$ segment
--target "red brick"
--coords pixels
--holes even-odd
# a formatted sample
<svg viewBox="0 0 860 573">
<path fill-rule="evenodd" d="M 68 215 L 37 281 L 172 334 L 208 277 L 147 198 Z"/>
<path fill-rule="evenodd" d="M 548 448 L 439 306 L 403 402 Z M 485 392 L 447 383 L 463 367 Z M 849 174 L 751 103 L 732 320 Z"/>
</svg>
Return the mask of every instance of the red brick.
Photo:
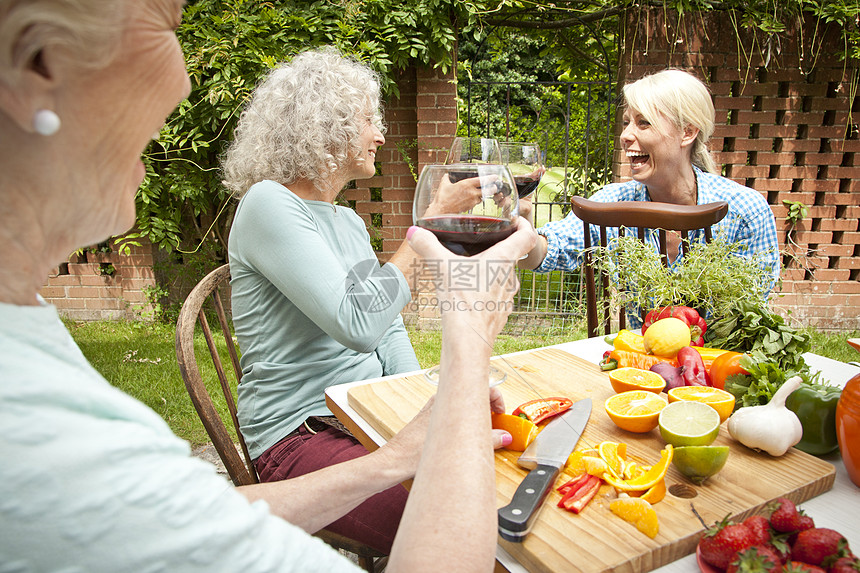
<svg viewBox="0 0 860 573">
<path fill-rule="evenodd" d="M 839 181 L 834 180 L 801 179 L 799 185 L 799 190 L 801 191 L 837 193 L 838 192 L 839 186 Z"/>
<path fill-rule="evenodd" d="M 858 221 L 854 220 L 854 221 L 839 219 L 821 219 L 819 229 L 822 231 L 853 231 L 858 230 Z M 860 242 L 860 233 L 858 233 L 857 242 Z"/>
<path fill-rule="evenodd" d="M 783 120 L 784 124 L 789 125 L 820 125 L 823 119 L 823 113 L 819 112 L 803 112 L 790 110 L 785 113 Z"/>
<path fill-rule="evenodd" d="M 817 167 L 799 166 L 784 165 L 779 167 L 778 172 L 778 177 L 782 178 L 797 179 L 814 179 L 817 174 Z"/>
<path fill-rule="evenodd" d="M 850 258 L 840 258 L 836 263 L 836 269 L 860 269 L 860 258 L 856 257 Z"/>
<path fill-rule="evenodd" d="M 793 180 L 787 179 L 770 178 L 768 179 L 761 179 L 756 181 L 756 189 L 759 191 L 770 191 L 789 192 L 793 186 Z"/>
<path fill-rule="evenodd" d="M 858 197 L 856 193 L 845 193 L 833 192 L 824 196 L 824 203 L 827 205 L 852 205 L 857 203 Z"/>
<path fill-rule="evenodd" d="M 731 176 L 734 178 L 754 178 L 758 177 L 765 178 L 769 176 L 769 167 L 765 165 L 754 166 L 750 165 L 733 165 L 731 172 Z"/>
<path fill-rule="evenodd" d="M 714 106 L 716 110 L 739 110 L 741 109 L 748 110 L 752 109 L 754 101 L 754 97 L 750 96 L 720 96 L 713 98 L 714 102 Z"/>
<path fill-rule="evenodd" d="M 819 255 L 831 257 L 849 257 L 853 254 L 854 246 L 850 244 L 829 244 L 827 245 L 819 245 L 817 252 Z"/>
<path fill-rule="evenodd" d="M 815 194 L 811 192 L 784 192 L 779 194 L 778 198 L 779 202 L 786 201 L 800 202 L 808 205 L 814 202 Z"/>
<path fill-rule="evenodd" d="M 784 98 L 776 97 L 766 97 L 762 99 L 762 110 L 781 110 L 796 109 L 800 107 L 802 103 L 802 99 L 796 96 L 794 97 L 788 97 Z"/>
<path fill-rule="evenodd" d="M 741 151 L 731 152 L 723 152 L 712 152 L 713 158 L 718 165 L 733 164 L 746 164 L 747 155 L 746 152 Z"/>
<path fill-rule="evenodd" d="M 797 129 L 795 126 L 781 125 L 759 125 L 759 137 L 764 138 L 795 138 L 797 135 Z"/>
<path fill-rule="evenodd" d="M 773 148 L 773 141 L 770 139 L 739 139 L 735 141 L 735 151 L 748 151 L 771 152 Z M 793 162 L 793 156 L 788 160 Z"/>
<path fill-rule="evenodd" d="M 61 286 L 43 286 L 40 292 L 41 296 L 46 299 L 64 297 L 66 294 L 66 288 Z"/>
<path fill-rule="evenodd" d="M 842 244 L 853 244 L 855 245 L 860 244 L 860 232 L 844 232 L 842 235 Z M 846 222 L 852 222 L 857 224 L 857 219 L 852 220 L 850 219 L 845 219 Z"/>
<path fill-rule="evenodd" d="M 842 138 L 844 134 L 844 127 L 841 125 L 832 125 L 828 126 L 822 125 L 814 125 L 809 125 L 807 136 L 810 138 L 827 138 L 836 140 Z M 816 124 L 821 124 L 820 120 L 816 122 Z"/>
<path fill-rule="evenodd" d="M 736 115 L 738 124 L 774 124 L 776 121 L 776 115 L 774 111 L 749 111 L 739 110 Z"/>
<path fill-rule="evenodd" d="M 844 281 L 850 278 L 850 269 L 819 269 L 813 272 L 816 281 Z M 831 306 L 835 302 L 830 298 L 826 300 L 821 301 L 821 305 L 829 310 L 836 310 Z"/>
<path fill-rule="evenodd" d="M 845 282 L 838 282 L 831 285 L 831 291 L 838 294 L 860 294 L 860 282 L 854 281 L 849 281 Z M 854 306 L 860 306 L 860 299 L 854 298 Z"/>
<path fill-rule="evenodd" d="M 793 164 L 795 157 L 795 153 L 775 153 L 769 152 L 769 146 L 767 152 L 759 152 L 756 158 L 757 163 L 760 165 L 780 165 Z"/>
<path fill-rule="evenodd" d="M 809 139 L 783 139 L 782 144 L 782 151 L 787 152 L 817 152 L 820 148 L 821 145 L 819 140 Z M 789 130 L 796 131 L 796 128 L 790 127 Z"/>
<path fill-rule="evenodd" d="M 735 125 L 719 124 L 715 126 L 715 133 L 720 137 L 726 138 L 730 137 L 739 138 L 746 138 L 749 134 L 749 125 Z"/>
</svg>

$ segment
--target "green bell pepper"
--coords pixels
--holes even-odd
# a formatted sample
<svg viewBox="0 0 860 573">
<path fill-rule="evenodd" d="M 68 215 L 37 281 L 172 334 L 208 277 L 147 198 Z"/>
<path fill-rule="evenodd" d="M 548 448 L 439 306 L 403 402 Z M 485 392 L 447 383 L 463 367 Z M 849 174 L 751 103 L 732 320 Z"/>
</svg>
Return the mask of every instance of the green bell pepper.
<svg viewBox="0 0 860 573">
<path fill-rule="evenodd" d="M 818 456 L 835 451 L 838 447 L 835 423 L 835 411 L 841 392 L 841 388 L 821 383 L 803 383 L 797 390 L 790 394 L 786 401 L 786 407 L 796 413 L 803 427 L 803 435 L 799 443 L 795 447 L 807 453 Z"/>
</svg>

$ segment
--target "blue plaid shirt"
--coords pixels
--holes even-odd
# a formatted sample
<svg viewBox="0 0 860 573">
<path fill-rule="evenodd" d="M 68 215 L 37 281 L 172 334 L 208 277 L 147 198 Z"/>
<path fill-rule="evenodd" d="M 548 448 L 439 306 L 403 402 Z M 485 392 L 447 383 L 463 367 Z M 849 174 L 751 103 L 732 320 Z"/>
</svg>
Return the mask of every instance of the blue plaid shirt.
<svg viewBox="0 0 860 573">
<path fill-rule="evenodd" d="M 779 249 L 774 216 L 770 207 L 760 193 L 726 178 L 705 172 L 694 166 L 698 187 L 698 204 L 727 201 L 729 205 L 728 214 L 712 228 L 713 236 L 720 236 L 728 242 L 745 244 L 747 255 L 760 253 L 764 264 L 771 268 L 773 278 L 768 290 L 776 283 L 780 272 Z M 547 253 L 542 264 L 534 271 L 543 273 L 555 270 L 573 271 L 581 265 L 584 236 L 583 223 L 572 212 L 565 219 L 545 224 L 537 232 L 547 238 Z M 603 202 L 632 201 L 650 201 L 648 190 L 644 184 L 632 180 L 627 182 L 607 185 L 592 196 L 591 200 Z M 699 230 L 688 233 L 691 242 L 704 242 L 704 231 Z M 599 245 L 599 228 L 591 225 L 591 245 Z M 647 237 L 657 251 L 657 232 L 652 230 Z M 610 241 L 618 236 L 618 228 L 608 228 L 607 237 Z M 678 264 L 684 256 L 680 253 L 672 265 Z"/>
</svg>

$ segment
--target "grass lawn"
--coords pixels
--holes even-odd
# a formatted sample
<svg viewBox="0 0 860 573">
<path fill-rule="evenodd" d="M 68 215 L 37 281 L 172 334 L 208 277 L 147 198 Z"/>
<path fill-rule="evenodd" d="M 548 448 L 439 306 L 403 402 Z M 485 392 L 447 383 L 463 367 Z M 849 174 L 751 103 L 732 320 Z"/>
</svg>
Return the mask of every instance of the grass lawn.
<svg viewBox="0 0 860 573">
<path fill-rule="evenodd" d="M 174 349 L 175 330 L 173 324 L 126 322 L 90 322 L 86 323 L 67 323 L 68 328 L 85 355 L 99 372 L 115 386 L 145 403 L 165 419 L 175 433 L 195 446 L 206 443 L 209 439 L 189 399 L 179 372 Z M 495 353 L 502 354 L 578 339 L 584 337 L 584 329 L 574 327 L 559 333 L 543 335 L 500 336 L 494 348 Z M 860 332 L 828 334 L 812 333 L 813 352 L 841 361 L 856 361 L 860 356 L 844 342 L 847 338 L 860 337 Z M 438 363 L 441 345 L 441 332 L 424 330 L 409 332 L 421 366 L 428 367 Z M 202 335 L 196 342 L 198 350 L 199 362 L 204 379 L 211 381 L 210 390 L 214 396 L 221 395 Z M 221 403 L 222 415 L 226 414 L 226 406 Z M 226 348 L 221 340 L 223 353 L 226 357 Z"/>
</svg>

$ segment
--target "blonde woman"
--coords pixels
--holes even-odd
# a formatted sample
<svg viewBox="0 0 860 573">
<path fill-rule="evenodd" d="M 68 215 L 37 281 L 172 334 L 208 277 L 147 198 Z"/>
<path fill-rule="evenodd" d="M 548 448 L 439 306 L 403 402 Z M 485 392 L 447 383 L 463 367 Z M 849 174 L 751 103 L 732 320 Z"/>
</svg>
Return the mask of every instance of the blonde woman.
<svg viewBox="0 0 860 573">
<path fill-rule="evenodd" d="M 729 202 L 729 212 L 713 231 L 729 242 L 744 244 L 748 255 L 761 255 L 775 282 L 779 275 L 778 243 L 773 213 L 760 193 L 720 176 L 708 148 L 708 141 L 714 130 L 715 111 L 709 91 L 701 81 L 683 70 L 669 69 L 645 77 L 624 87 L 623 129 L 620 140 L 632 173 L 632 181 L 608 185 L 589 198 L 604 202 L 627 201 L 650 201 L 689 205 L 725 201 Z M 518 266 L 540 272 L 576 269 L 581 263 L 581 252 L 584 247 L 582 222 L 572 213 L 562 220 L 549 223 L 538 229 L 539 237 L 536 246 Z M 669 247 L 669 261 L 679 260 L 679 239 L 675 236 Z M 690 234 L 691 241 L 703 241 L 703 232 L 697 231 Z M 597 229 L 592 227 L 592 244 L 598 244 Z M 610 238 L 617 236 L 617 230 L 609 229 Z M 635 327 L 640 319 L 631 315 Z"/>
</svg>

